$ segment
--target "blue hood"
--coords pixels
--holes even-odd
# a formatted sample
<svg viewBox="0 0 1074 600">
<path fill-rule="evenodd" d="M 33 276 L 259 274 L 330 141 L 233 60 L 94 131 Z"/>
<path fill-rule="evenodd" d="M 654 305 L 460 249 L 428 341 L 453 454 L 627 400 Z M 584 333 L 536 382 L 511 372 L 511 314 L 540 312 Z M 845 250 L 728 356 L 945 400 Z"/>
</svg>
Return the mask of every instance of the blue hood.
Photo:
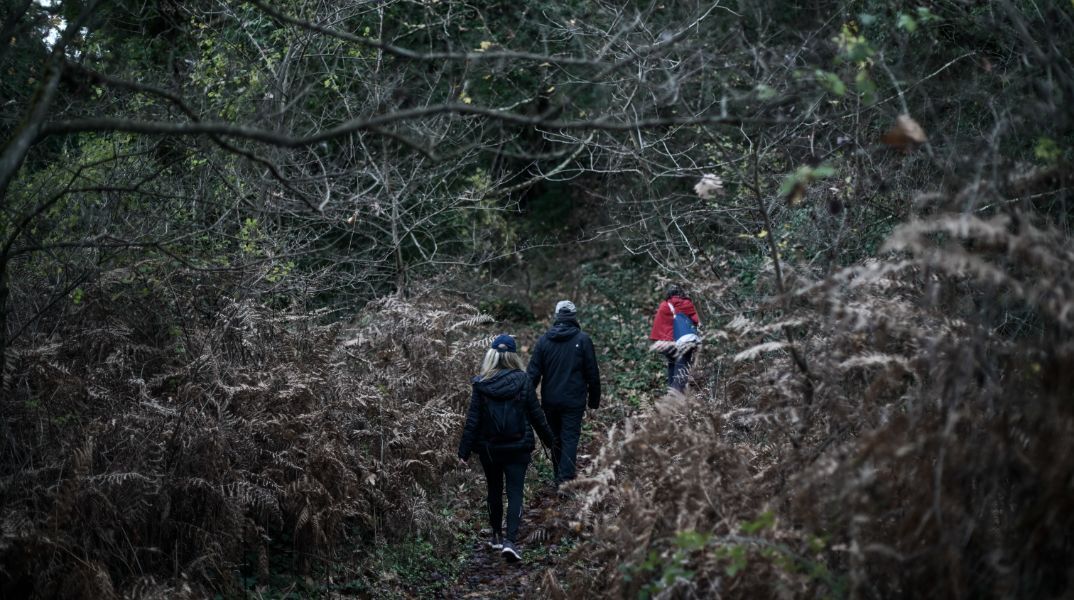
<svg viewBox="0 0 1074 600">
<path fill-rule="evenodd" d="M 548 339 L 555 342 L 561 342 L 571 340 L 580 330 L 580 326 L 576 320 L 569 319 L 557 321 L 546 333 Z"/>
<path fill-rule="evenodd" d="M 524 385 L 529 385 L 529 379 L 521 370 L 502 370 L 486 380 L 481 380 L 479 376 L 473 379 L 474 387 L 481 393 L 487 397 L 494 398 L 511 398 L 516 397 Z"/>
</svg>

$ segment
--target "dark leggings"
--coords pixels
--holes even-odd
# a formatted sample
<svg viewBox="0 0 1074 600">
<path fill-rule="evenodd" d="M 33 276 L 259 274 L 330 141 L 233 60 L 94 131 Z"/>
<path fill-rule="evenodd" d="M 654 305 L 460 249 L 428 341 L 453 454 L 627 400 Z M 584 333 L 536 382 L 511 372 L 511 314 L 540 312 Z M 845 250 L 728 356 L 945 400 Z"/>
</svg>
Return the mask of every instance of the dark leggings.
<svg viewBox="0 0 1074 600">
<path fill-rule="evenodd" d="M 552 459 L 555 483 L 558 484 L 575 478 L 576 470 L 576 458 L 585 406 L 574 408 L 563 408 L 543 407 L 549 425 L 559 444 L 552 448 Z"/>
<path fill-rule="evenodd" d="M 691 365 L 695 349 L 691 349 L 677 356 L 673 350 L 669 350 L 664 353 L 667 358 L 668 364 L 667 385 L 671 388 L 683 393 L 688 381 L 690 366 Z"/>
<path fill-rule="evenodd" d="M 508 503 L 506 540 L 515 542 L 521 518 L 524 480 L 530 460 L 530 451 L 506 451 L 484 450 L 479 453 L 482 466 L 486 477 L 488 492 L 487 499 L 491 529 L 495 535 L 501 535 L 503 519 L 503 496 L 505 479 Z"/>
</svg>

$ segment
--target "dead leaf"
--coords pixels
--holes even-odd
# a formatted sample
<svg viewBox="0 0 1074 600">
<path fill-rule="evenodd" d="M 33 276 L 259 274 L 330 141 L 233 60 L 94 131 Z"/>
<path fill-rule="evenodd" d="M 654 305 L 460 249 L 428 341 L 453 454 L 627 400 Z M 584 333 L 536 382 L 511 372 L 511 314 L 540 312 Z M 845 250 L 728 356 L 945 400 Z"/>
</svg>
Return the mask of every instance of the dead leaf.
<svg viewBox="0 0 1074 600">
<path fill-rule="evenodd" d="M 921 126 L 909 115 L 903 114 L 898 117 L 894 126 L 884 133 L 881 139 L 883 143 L 896 149 L 904 152 L 908 152 L 918 145 L 927 141 L 927 136 Z"/>
<path fill-rule="evenodd" d="M 795 206 L 804 198 L 806 191 L 806 186 L 801 182 L 797 182 L 788 194 L 786 199 L 789 206 Z"/>
<path fill-rule="evenodd" d="M 718 176 L 714 174 L 703 174 L 702 178 L 694 187 L 695 192 L 701 199 L 713 199 L 718 195 L 722 195 L 724 191 L 722 179 Z"/>
</svg>

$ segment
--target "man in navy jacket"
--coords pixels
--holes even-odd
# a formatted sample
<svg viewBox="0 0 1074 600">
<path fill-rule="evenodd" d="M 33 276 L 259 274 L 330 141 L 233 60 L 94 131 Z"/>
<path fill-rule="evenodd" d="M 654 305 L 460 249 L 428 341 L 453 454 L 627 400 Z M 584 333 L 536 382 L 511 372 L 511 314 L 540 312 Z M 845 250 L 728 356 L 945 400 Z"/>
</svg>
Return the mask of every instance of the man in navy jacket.
<svg viewBox="0 0 1074 600">
<path fill-rule="evenodd" d="M 586 408 L 598 409 L 600 401 L 600 375 L 592 340 L 581 329 L 577 319 L 577 310 L 572 302 L 564 300 L 557 303 L 554 324 L 538 341 L 532 353 L 527 370 L 535 388 L 540 387 L 542 408 L 549 424 L 560 444 L 551 451 L 556 486 L 575 477 L 577 449 L 580 436 L 582 419 Z"/>
</svg>

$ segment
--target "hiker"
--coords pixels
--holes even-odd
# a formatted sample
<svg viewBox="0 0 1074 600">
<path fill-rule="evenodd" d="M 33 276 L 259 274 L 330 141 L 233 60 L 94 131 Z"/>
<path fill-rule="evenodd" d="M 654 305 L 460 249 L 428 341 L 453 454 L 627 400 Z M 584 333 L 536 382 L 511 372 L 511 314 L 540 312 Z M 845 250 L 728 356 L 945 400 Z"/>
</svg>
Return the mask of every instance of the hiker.
<svg viewBox="0 0 1074 600">
<path fill-rule="evenodd" d="M 547 420 L 559 443 L 552 450 L 554 483 L 557 488 L 564 482 L 575 478 L 577 449 L 580 436 L 582 419 L 586 408 L 597 409 L 600 403 L 600 375 L 592 341 L 588 335 L 581 331 L 577 318 L 577 309 L 571 301 L 563 300 L 556 304 L 553 325 L 538 341 L 531 356 L 527 370 L 535 389 L 540 385 L 542 407 Z"/>
<path fill-rule="evenodd" d="M 667 385 L 673 390 L 683 394 L 686 387 L 690 368 L 699 340 L 695 330 L 700 323 L 695 306 L 680 286 L 673 284 L 667 288 L 664 301 L 659 304 L 654 317 L 650 338 L 654 343 L 651 347 L 665 355 L 667 362 Z M 676 318 L 680 322 L 676 326 Z"/>
<path fill-rule="evenodd" d="M 525 474 L 535 447 L 534 428 L 545 446 L 554 448 L 556 440 L 539 405 L 513 337 L 502 333 L 493 341 L 482 362 L 480 374 L 472 380 L 472 392 L 464 430 L 458 452 L 459 459 L 464 466 L 472 451 L 477 451 L 487 482 L 487 501 L 492 534 L 489 547 L 500 552 L 510 562 L 521 561 L 521 554 L 516 545 L 521 515 Z M 502 534 L 504 480 L 508 500 L 506 536 Z"/>
</svg>

